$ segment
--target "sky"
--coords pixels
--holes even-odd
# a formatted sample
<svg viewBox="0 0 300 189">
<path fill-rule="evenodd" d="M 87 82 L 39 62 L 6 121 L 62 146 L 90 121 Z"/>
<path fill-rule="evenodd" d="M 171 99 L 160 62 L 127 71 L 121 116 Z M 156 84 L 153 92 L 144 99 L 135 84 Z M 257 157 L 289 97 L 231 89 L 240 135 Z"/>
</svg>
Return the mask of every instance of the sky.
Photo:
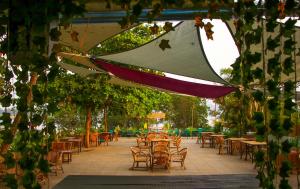
<svg viewBox="0 0 300 189">
<path fill-rule="evenodd" d="M 210 22 L 215 26 L 211 29 L 214 31 L 213 40 L 207 40 L 206 34 L 204 29 L 200 29 L 200 33 L 202 42 L 206 56 L 215 72 L 220 75 L 220 70 L 224 68 L 229 68 L 231 64 L 233 64 L 235 60 L 239 55 L 239 53 L 230 32 L 227 28 L 226 24 L 220 20 L 215 19 Z M 166 77 L 171 77 L 177 79 L 193 82 L 200 83 L 212 84 L 214 83 L 196 79 L 166 73 Z M 207 104 L 211 110 L 215 110 L 215 105 L 212 100 L 208 99 Z M 208 115 L 208 120 L 210 125 L 212 125 L 214 118 Z"/>
</svg>

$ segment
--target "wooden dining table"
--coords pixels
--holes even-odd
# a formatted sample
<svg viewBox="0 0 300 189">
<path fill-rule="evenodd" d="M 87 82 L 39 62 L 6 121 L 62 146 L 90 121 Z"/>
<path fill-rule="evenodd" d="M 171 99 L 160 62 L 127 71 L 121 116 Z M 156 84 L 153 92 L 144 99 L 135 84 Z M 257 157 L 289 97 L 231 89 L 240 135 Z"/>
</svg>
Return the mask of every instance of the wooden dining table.
<svg viewBox="0 0 300 189">
<path fill-rule="evenodd" d="M 233 155 L 233 144 L 234 142 L 238 142 L 240 146 L 240 142 L 243 141 L 247 140 L 247 138 L 241 137 L 232 137 L 227 139 L 228 140 L 229 150 L 229 154 Z"/>
<path fill-rule="evenodd" d="M 266 147 L 267 143 L 265 142 L 254 141 L 250 141 L 244 140 L 246 141 L 241 141 L 241 154 L 240 158 L 242 159 L 243 154 L 245 154 L 245 160 L 247 160 L 248 153 L 251 156 L 252 160 L 253 163 L 253 153 L 255 148 L 262 149 L 260 148 Z"/>
<path fill-rule="evenodd" d="M 207 140 L 211 141 L 210 142 L 210 147 L 212 147 L 212 139 L 211 135 L 216 134 L 213 132 L 202 132 L 201 134 L 201 138 L 202 148 L 204 148 L 206 141 Z"/>
<path fill-rule="evenodd" d="M 82 150 L 82 139 L 78 138 L 71 138 L 67 140 L 69 141 L 67 142 L 72 142 L 74 147 L 77 147 L 77 151 L 79 154 Z"/>
</svg>

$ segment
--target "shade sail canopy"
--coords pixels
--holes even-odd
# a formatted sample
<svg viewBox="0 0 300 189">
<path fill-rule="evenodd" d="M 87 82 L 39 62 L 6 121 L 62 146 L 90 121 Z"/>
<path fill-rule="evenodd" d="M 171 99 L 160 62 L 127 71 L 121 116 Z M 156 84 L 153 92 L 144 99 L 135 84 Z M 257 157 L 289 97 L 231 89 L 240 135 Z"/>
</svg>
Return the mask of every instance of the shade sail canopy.
<svg viewBox="0 0 300 189">
<path fill-rule="evenodd" d="M 193 78 L 225 84 L 226 83 L 211 67 L 204 52 L 198 28 L 194 26 L 194 21 L 189 20 L 181 22 L 175 27 L 175 31 L 171 31 L 161 36 L 142 46 L 129 51 L 97 57 L 97 58 L 108 61 L 112 61 L 130 65 L 166 72 Z M 162 40 L 168 40 L 170 47 L 163 50 L 159 47 Z"/>
<path fill-rule="evenodd" d="M 84 56 L 79 54 L 69 53 L 64 52 L 60 52 L 59 54 L 58 52 L 58 56 L 59 56 L 66 59 L 71 60 L 74 62 L 79 64 L 85 67 L 93 69 L 99 71 L 103 71 L 100 69 L 89 60 L 91 59 L 87 56 Z"/>
<path fill-rule="evenodd" d="M 67 70 L 77 74 L 83 77 L 89 76 L 89 75 L 93 74 L 102 73 L 96 70 L 92 70 L 87 68 L 85 68 L 78 66 L 65 63 L 61 62 L 56 63 L 61 67 Z"/>
<path fill-rule="evenodd" d="M 120 28 L 122 27 L 117 23 L 75 23 L 67 29 L 62 29 L 61 32 L 62 34 L 60 38 L 60 43 L 63 45 L 68 46 L 81 52 L 86 52 L 97 45 L 101 42 L 125 30 L 125 29 Z"/>
<path fill-rule="evenodd" d="M 125 80 L 133 81 L 133 82 L 137 83 L 167 90 L 172 91 L 179 93 L 195 96 L 206 98 L 216 98 L 227 95 L 235 90 L 235 87 L 218 86 L 202 84 L 183 81 L 162 76 L 143 72 L 121 67 L 117 65 L 107 63 L 101 60 L 94 60 L 95 63 L 103 69 L 111 73 L 115 76 Z"/>
<path fill-rule="evenodd" d="M 264 37 L 265 41 L 264 42 L 266 48 L 266 46 L 268 37 L 270 36 L 273 38 L 279 34 L 279 31 L 280 27 L 278 26 L 273 34 L 267 33 L 269 32 L 264 31 Z M 300 41 L 299 43 L 300 35 L 300 28 L 296 26 L 295 27 L 295 40 L 297 41 L 296 45 L 296 49 L 300 49 Z M 300 82 L 300 58 L 298 57 L 294 60 L 296 60 L 296 68 L 295 70 L 297 74 L 296 80 Z M 262 43 L 258 43 L 260 44 L 251 45 L 251 52 L 255 53 L 256 52 L 261 53 L 262 49 Z M 295 79 L 295 72 L 288 75 L 282 74 L 281 77 L 281 81 L 291 80 L 294 81 Z M 228 29 L 233 33 L 235 33 L 236 32 L 233 19 L 228 21 L 226 21 Z M 265 55 L 266 65 L 268 64 L 267 61 L 269 58 L 273 58 L 274 56 L 274 52 L 272 52 L 268 51 L 268 53 L 263 54 Z M 261 61 L 253 66 L 253 69 L 257 68 L 255 67 L 263 68 L 263 64 L 262 59 Z M 278 53 L 280 49 L 283 53 L 284 50 L 282 44 L 282 47 L 277 48 L 276 47 L 275 52 Z M 281 61 L 283 62 L 285 60 L 286 56 L 282 53 Z M 268 78 L 270 78 L 270 74 L 269 76 L 266 69 L 265 71 L 267 79 Z M 282 37 L 282 41 L 284 42 L 286 38 Z M 254 25 L 254 28 L 258 27 Z M 265 26 L 262 28 L 266 28 Z M 267 65 L 266 68 L 267 70 Z"/>
</svg>

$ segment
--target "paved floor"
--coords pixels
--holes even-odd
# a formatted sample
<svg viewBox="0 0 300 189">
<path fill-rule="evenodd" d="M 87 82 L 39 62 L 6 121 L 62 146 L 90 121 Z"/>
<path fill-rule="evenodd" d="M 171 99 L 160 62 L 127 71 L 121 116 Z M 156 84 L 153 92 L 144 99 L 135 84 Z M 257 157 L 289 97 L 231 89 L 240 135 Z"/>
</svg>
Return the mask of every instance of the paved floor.
<svg viewBox="0 0 300 189">
<path fill-rule="evenodd" d="M 186 170 L 181 169 L 180 166 L 173 163 L 170 171 L 160 169 L 156 169 L 153 171 L 143 169 L 139 170 L 129 170 L 132 164 L 132 156 L 129 147 L 136 144 L 134 138 L 120 138 L 118 142 L 110 142 L 108 146 L 103 146 L 93 147 L 89 149 L 85 149 L 84 151 L 78 154 L 74 154 L 72 163 L 68 164 L 63 164 L 64 174 L 59 174 L 58 176 L 50 175 L 49 188 L 53 187 L 67 176 L 72 175 L 89 175 L 128 176 L 168 176 L 191 175 L 216 175 L 239 174 L 246 174 L 255 175 L 257 171 L 253 168 L 253 164 L 249 161 L 241 160 L 239 156 L 235 155 L 217 155 L 217 149 L 205 148 L 201 148 L 199 144 L 196 144 L 196 139 L 183 139 L 181 147 L 188 147 L 188 152 L 185 164 L 186 164 Z M 43 187 L 48 188 L 48 185 Z"/>
</svg>

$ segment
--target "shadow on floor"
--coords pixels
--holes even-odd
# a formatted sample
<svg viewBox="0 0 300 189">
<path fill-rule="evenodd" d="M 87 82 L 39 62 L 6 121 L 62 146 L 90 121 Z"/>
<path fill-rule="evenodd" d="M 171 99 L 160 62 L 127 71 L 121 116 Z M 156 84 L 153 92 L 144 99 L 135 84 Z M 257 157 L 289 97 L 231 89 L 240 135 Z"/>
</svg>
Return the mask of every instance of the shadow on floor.
<svg viewBox="0 0 300 189">
<path fill-rule="evenodd" d="M 189 176 L 106 176 L 72 175 L 68 176 L 55 186 L 54 189 L 121 189 L 185 189 L 258 189 L 258 180 L 256 179 L 254 174 L 229 174 L 227 175 L 211 175 Z"/>
</svg>

